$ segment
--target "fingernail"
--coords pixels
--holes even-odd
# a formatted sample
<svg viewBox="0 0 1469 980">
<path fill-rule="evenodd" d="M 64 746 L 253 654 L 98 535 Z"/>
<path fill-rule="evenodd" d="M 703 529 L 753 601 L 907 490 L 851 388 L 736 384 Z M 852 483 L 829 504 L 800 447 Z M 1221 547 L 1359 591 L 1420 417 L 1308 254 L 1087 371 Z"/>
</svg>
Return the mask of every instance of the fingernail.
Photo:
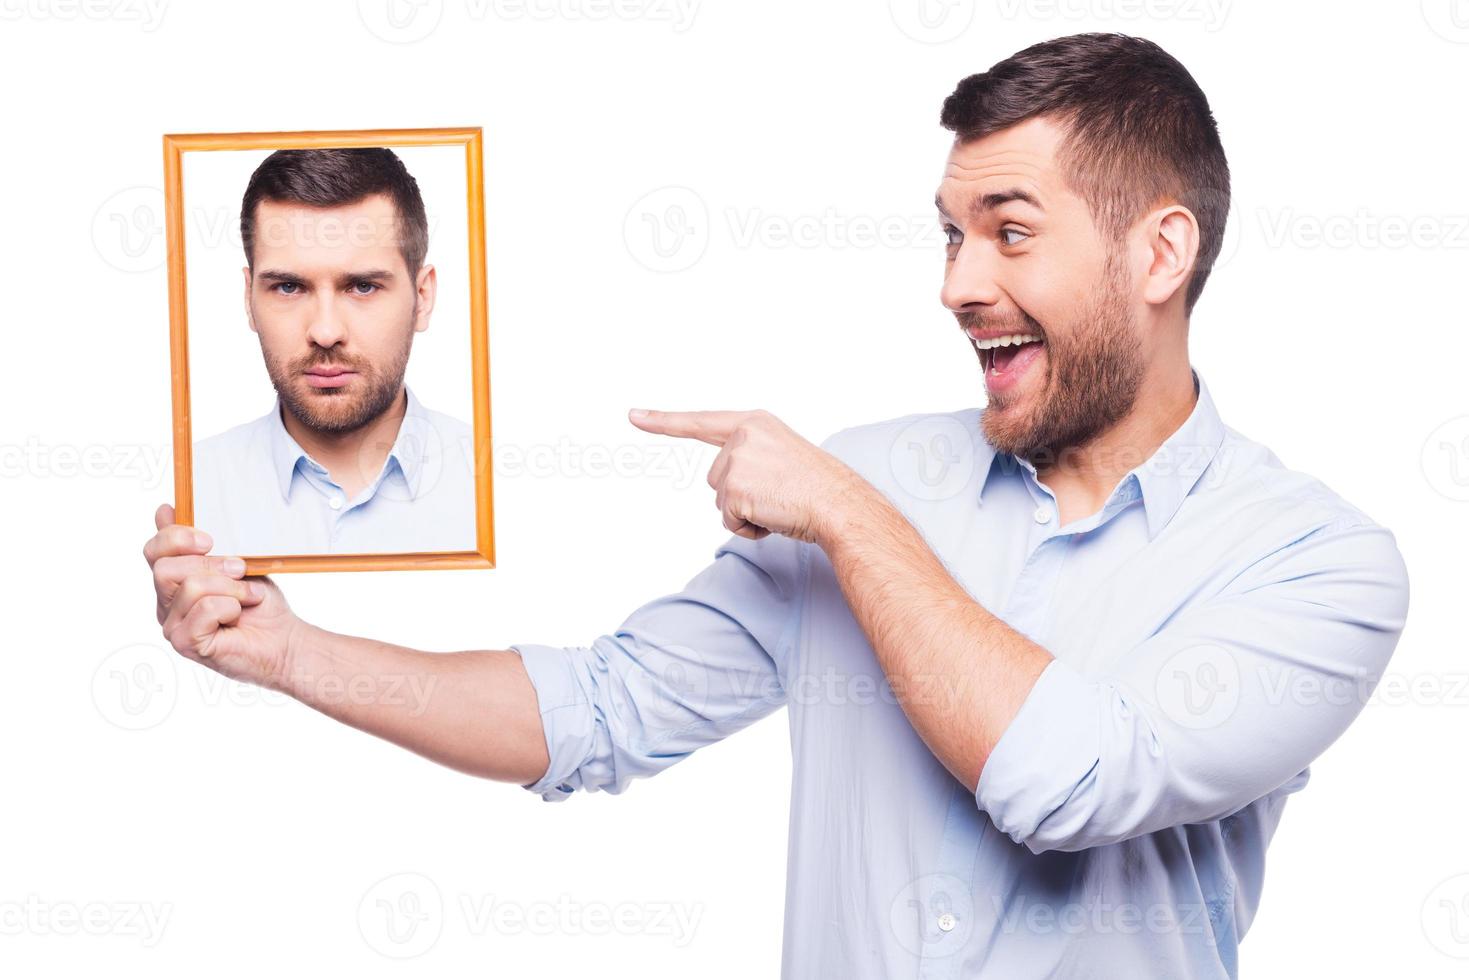
<svg viewBox="0 0 1469 980">
<path fill-rule="evenodd" d="M 206 532 L 198 531 L 194 531 L 194 540 L 196 548 L 206 551 L 212 546 L 212 539 Z"/>
<path fill-rule="evenodd" d="M 245 571 L 246 565 L 242 558 L 232 557 L 225 560 L 222 566 L 225 573 L 232 576 L 237 576 L 242 575 Z"/>
<path fill-rule="evenodd" d="M 264 586 L 257 582 L 252 581 L 247 583 L 247 588 L 250 599 L 259 600 L 264 597 Z"/>
<path fill-rule="evenodd" d="M 630 409 L 629 416 L 632 419 L 642 419 L 646 418 L 648 414 L 648 410 L 639 408 Z"/>
</svg>

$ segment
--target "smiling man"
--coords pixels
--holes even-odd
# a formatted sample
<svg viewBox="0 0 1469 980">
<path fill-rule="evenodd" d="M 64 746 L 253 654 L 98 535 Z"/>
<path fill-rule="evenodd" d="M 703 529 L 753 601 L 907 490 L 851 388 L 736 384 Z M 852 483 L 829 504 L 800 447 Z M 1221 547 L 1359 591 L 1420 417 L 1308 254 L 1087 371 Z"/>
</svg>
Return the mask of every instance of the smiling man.
<svg viewBox="0 0 1469 980">
<path fill-rule="evenodd" d="M 404 380 L 414 336 L 428 329 L 437 293 L 437 270 L 426 262 L 429 228 L 417 183 L 393 151 L 385 148 L 277 150 L 260 163 L 247 185 L 241 208 L 245 313 L 277 395 L 271 412 L 194 445 L 195 525 L 213 534 L 216 553 L 237 555 L 446 551 L 472 549 L 475 535 L 471 427 L 423 406 Z"/>
<path fill-rule="evenodd" d="M 163 633 L 186 658 L 293 695 L 334 717 L 470 773 L 519 783 L 548 801 L 580 791 L 619 792 L 783 706 L 789 707 L 794 767 L 783 975 L 790 978 L 1239 977 L 1238 947 L 1261 901 L 1266 851 L 1288 796 L 1306 786 L 1312 762 L 1349 726 L 1390 659 L 1407 615 L 1408 577 L 1392 534 L 1316 479 L 1287 468 L 1267 449 L 1225 425 L 1187 351 L 1188 320 L 1220 247 L 1229 191 L 1226 160 L 1206 98 L 1181 64 L 1150 42 L 1118 35 L 1081 35 L 1038 44 L 961 83 L 944 104 L 941 122 L 955 134 L 936 200 L 949 237 L 942 296 L 984 372 L 985 406 L 852 426 L 813 446 L 766 412 L 632 412 L 641 429 L 721 446 L 708 478 L 730 537 L 681 592 L 650 601 L 586 647 L 519 643 L 507 649 L 432 654 L 322 630 L 297 618 L 269 579 L 245 581 L 161 506 L 148 546 Z M 321 679 L 446 678 L 427 705 L 324 701 Z"/>
</svg>

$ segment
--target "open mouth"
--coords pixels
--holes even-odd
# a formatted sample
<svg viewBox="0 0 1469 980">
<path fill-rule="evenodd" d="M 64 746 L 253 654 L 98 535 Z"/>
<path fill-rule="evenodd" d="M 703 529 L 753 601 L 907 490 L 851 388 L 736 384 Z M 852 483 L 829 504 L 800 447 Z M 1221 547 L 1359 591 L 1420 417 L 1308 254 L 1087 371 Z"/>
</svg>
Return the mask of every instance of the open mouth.
<svg viewBox="0 0 1469 980">
<path fill-rule="evenodd" d="M 1004 390 L 1017 384 L 1031 366 L 1037 361 L 1044 351 L 1045 343 L 1041 337 L 1033 334 L 1019 333 L 980 340 L 971 339 L 983 366 L 986 386 L 993 391 Z"/>
</svg>

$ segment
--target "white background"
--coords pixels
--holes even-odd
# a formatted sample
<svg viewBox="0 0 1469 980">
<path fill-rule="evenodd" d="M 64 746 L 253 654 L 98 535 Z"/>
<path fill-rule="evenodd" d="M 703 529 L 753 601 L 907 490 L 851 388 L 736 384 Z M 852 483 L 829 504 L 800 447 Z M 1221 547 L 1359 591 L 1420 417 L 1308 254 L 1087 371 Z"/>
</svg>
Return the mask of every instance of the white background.
<svg viewBox="0 0 1469 980">
<path fill-rule="evenodd" d="M 102 1 L 83 11 L 57 0 L 4 0 L 0 55 L 6 98 L 3 415 L 6 672 L 0 691 L 4 786 L 0 823 L 0 971 L 9 976 L 241 977 L 326 970 L 361 976 L 774 976 L 779 968 L 790 760 L 783 712 L 628 791 L 548 804 L 515 787 L 474 781 L 171 657 L 158 632 L 142 547 L 171 488 L 160 134 L 168 132 L 479 125 L 485 128 L 490 332 L 499 568 L 489 571 L 282 576 L 295 610 L 325 627 L 440 650 L 587 642 L 646 600 L 683 586 L 725 537 L 702 478 L 713 451 L 670 449 L 626 423 L 627 408 L 769 408 L 813 440 L 856 423 L 981 403 L 973 352 L 937 301 L 942 257 L 930 204 L 950 136 L 937 126 L 940 103 L 958 80 L 1039 39 L 1095 28 L 1148 35 L 1182 58 L 1212 99 L 1235 177 L 1231 243 L 1194 316 L 1192 356 L 1228 423 L 1329 484 L 1395 532 L 1413 577 L 1409 623 L 1390 669 L 1396 695 L 1373 698 L 1290 803 L 1270 853 L 1264 902 L 1241 950 L 1245 977 L 1462 976 L 1469 950 L 1463 563 L 1469 520 L 1466 142 L 1461 97 L 1469 80 L 1469 12 L 1447 0 L 1385 4 L 1085 0 L 934 4 L 925 22 L 908 0 L 837 3 L 526 0 L 524 4 L 431 0 L 394 30 L 383 5 Z M 374 926 L 380 905 L 419 897 L 423 929 L 400 946 Z M 643 927 L 598 931 L 580 918 L 601 909 Z M 619 476 L 593 454 L 620 447 L 637 462 Z M 67 913 L 96 916 L 96 936 L 67 921 Z M 691 935 L 669 925 L 674 914 L 698 916 Z M 161 935 L 143 929 L 138 913 L 164 917 Z M 537 923 L 516 930 L 500 903 Z"/>
</svg>

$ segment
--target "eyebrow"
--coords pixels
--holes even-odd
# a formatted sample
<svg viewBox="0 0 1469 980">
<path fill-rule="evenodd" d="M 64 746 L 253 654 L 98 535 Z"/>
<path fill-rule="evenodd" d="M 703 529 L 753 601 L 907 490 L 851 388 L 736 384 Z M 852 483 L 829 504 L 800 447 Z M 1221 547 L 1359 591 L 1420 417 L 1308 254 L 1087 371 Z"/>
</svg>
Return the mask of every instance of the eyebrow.
<svg viewBox="0 0 1469 980">
<path fill-rule="evenodd" d="M 1044 208 L 1034 195 L 1020 188 L 1012 188 L 1001 191 L 986 193 L 973 202 L 970 209 L 973 216 L 978 216 L 986 211 L 997 208 L 1004 204 L 1016 201 L 1027 204 L 1039 211 L 1044 212 Z M 946 215 L 950 213 L 943 203 L 940 194 L 936 194 L 934 200 L 935 207 Z"/>
<path fill-rule="evenodd" d="M 356 272 L 347 273 L 337 277 L 337 285 L 348 285 L 355 282 L 370 280 L 391 280 L 395 278 L 392 270 L 382 269 L 369 269 Z M 281 270 L 267 269 L 257 273 L 257 278 L 267 282 L 305 282 L 305 277 Z"/>
</svg>

